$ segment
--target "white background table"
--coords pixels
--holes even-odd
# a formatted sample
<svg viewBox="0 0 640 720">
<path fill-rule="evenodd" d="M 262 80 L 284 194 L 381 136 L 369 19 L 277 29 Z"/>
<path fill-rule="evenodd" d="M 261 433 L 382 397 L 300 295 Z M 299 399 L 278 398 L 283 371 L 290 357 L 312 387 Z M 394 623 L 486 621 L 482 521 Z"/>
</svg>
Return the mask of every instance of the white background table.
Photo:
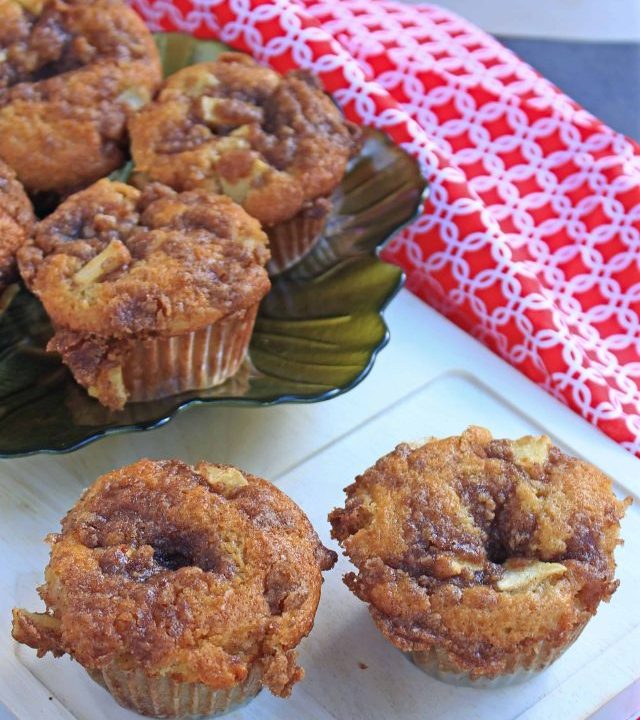
<svg viewBox="0 0 640 720">
<path fill-rule="evenodd" d="M 112 436 L 69 455 L 20 458 L 0 465 L 0 557 L 0 695 L 21 720 L 40 717 L 49 720 L 131 720 L 134 716 L 118 709 L 78 666 L 65 659 L 36 659 L 33 650 L 13 645 L 8 639 L 11 605 L 39 607 L 34 588 L 39 583 L 48 552 L 41 538 L 56 527 L 60 518 L 86 485 L 102 472 L 142 457 L 179 457 L 193 463 L 200 458 L 236 464 L 276 482 L 304 508 L 326 544 L 331 543 L 326 513 L 343 499 L 342 488 L 383 453 L 402 440 L 458 432 L 471 423 L 486 423 L 498 437 L 547 432 L 562 447 L 601 465 L 617 481 L 616 490 L 622 496 L 637 484 L 640 462 L 410 294 L 403 290 L 386 313 L 392 337 L 368 378 L 352 392 L 326 403 L 259 408 L 194 407 L 161 429 L 144 433 Z M 533 720 L 561 717 L 571 720 L 586 718 L 640 677 L 640 620 L 637 599 L 640 595 L 640 498 L 638 494 L 624 524 L 625 546 L 617 553 L 623 582 L 610 605 L 604 605 L 573 648 L 536 681 L 502 691 L 455 689 L 425 677 L 376 632 L 364 607 L 341 583 L 340 576 L 348 567 L 344 557 L 327 577 L 314 632 L 302 645 L 302 661 L 309 674 L 287 702 L 264 694 L 233 720 L 381 720 L 389 718 L 457 720 L 462 717 L 492 720 L 520 717 Z M 625 720 L 638 702 L 638 692 L 632 688 L 597 720 Z"/>
<path fill-rule="evenodd" d="M 6 638 L 8 627 L 7 612 L 14 598 L 34 603 L 33 587 L 48 555 L 40 537 L 54 528 L 73 497 L 100 473 L 143 456 L 231 462 L 276 481 L 304 507 L 328 543 L 327 504 L 340 502 L 339 488 L 397 440 L 458 431 L 469 421 L 489 424 L 499 435 L 538 430 L 550 421 L 555 439 L 599 462 L 618 479 L 631 478 L 637 489 L 640 463 L 403 290 L 386 313 L 392 337 L 389 347 L 383 350 L 369 378 L 351 393 L 326 403 L 258 409 L 201 407 L 189 409 L 164 428 L 148 432 L 107 438 L 70 455 L 37 457 L 0 462 L 0 543 L 16 550 L 7 561 L 14 570 L 0 579 L 0 633 Z M 521 36 L 640 42 L 640 3 L 636 0 L 447 0 L 443 3 L 493 32 Z M 568 672 L 565 663 L 553 677 L 562 681 L 558 687 L 522 689 L 537 701 L 522 717 L 583 718 L 608 699 L 599 691 L 605 684 L 616 698 L 592 716 L 598 720 L 625 720 L 640 713 L 640 684 L 634 681 L 640 674 L 640 634 L 635 633 L 636 663 L 618 663 L 634 635 L 621 639 L 615 649 L 606 649 L 605 665 L 614 679 L 602 677 L 602 660 Z M 11 705 L 21 719 L 68 717 L 58 699 L 86 718 L 119 717 L 117 709 L 112 716 L 90 705 L 94 696 L 74 691 L 75 671 L 51 660 L 37 662 L 23 653 L 19 659 L 22 670 L 16 673 L 11 655 L 0 655 L 0 699 L 11 693 Z M 271 717 L 274 712 L 283 720 L 324 717 L 315 705 L 313 673 L 288 704 L 260 699 L 250 717 Z M 339 574 L 334 571 L 326 587 L 316 629 L 302 651 L 313 669 L 322 633 L 330 633 L 334 591 L 343 603 L 358 602 L 340 589 Z M 518 702 L 507 694 L 493 710 L 486 696 L 468 700 L 468 717 L 512 717 Z M 372 633 L 364 613 L 357 615 L 359 636 L 352 639 L 360 651 L 380 660 L 390 649 Z M 435 683 L 430 712 L 447 718 L 448 688 Z M 582 641 L 597 658 L 599 613 L 592 633 Z M 613 619 L 618 595 L 601 616 Z M 388 707 L 387 716 L 403 717 L 403 707 Z M 46 684 L 63 687 L 52 701 Z M 15 717 L 0 705 L 0 720 Z M 622 587 L 618 608 L 629 602 Z M 407 693 L 418 681 L 412 674 Z M 637 577 L 628 579 L 629 590 Z"/>
</svg>

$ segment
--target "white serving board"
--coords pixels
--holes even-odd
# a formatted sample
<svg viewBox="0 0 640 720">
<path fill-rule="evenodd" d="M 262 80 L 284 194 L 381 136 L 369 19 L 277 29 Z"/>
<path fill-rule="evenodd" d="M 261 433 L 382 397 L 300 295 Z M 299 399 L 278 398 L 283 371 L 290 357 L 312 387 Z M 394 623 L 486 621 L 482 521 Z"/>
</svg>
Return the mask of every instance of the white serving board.
<svg viewBox="0 0 640 720">
<path fill-rule="evenodd" d="M 15 645 L 10 636 L 10 609 L 16 604 L 41 607 L 35 591 L 49 554 L 41 538 L 58 528 L 59 520 L 85 487 L 100 473 L 143 456 L 231 462 L 273 480 L 305 509 L 325 543 L 333 547 L 325 515 L 343 500 L 342 487 L 400 440 L 457 433 L 471 423 L 484 424 L 499 436 L 546 432 L 562 447 L 603 467 L 614 479 L 617 494 L 635 496 L 622 528 L 627 543 L 617 553 L 621 586 L 610 604 L 603 606 L 574 646 L 548 671 L 528 684 L 500 690 L 456 689 L 426 677 L 378 634 L 364 605 L 349 593 L 340 578 L 349 566 L 344 557 L 326 579 L 315 628 L 299 649 L 307 675 L 286 702 L 264 692 L 244 709 L 227 716 L 231 720 L 386 720 L 390 719 L 505 720 L 513 718 L 578 720 L 587 717 L 640 677 L 640 499 L 640 462 L 534 385 L 472 339 L 403 290 L 386 315 L 393 336 L 389 347 L 382 352 L 369 378 L 349 394 L 325 403 L 260 409 L 199 407 L 190 409 L 164 428 L 149 432 L 110 437 L 69 455 L 33 457 L 0 462 L 0 704 L 0 718 L 34 719 L 123 720 L 139 717 L 122 709 L 74 663 L 67 659 L 37 659 L 30 649 Z"/>
</svg>

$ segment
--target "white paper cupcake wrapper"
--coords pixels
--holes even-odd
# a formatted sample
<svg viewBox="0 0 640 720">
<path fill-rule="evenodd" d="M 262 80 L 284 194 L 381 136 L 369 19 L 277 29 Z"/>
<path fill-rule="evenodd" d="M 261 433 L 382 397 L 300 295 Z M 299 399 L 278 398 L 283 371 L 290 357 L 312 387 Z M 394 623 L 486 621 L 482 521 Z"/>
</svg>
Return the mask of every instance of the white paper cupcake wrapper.
<svg viewBox="0 0 640 720">
<path fill-rule="evenodd" d="M 471 687 L 481 689 L 489 689 L 518 684 L 534 678 L 544 671 L 572 645 L 585 627 L 585 623 L 575 630 L 568 641 L 560 647 L 553 646 L 549 643 L 541 642 L 536 648 L 528 648 L 527 653 L 515 654 L 509 659 L 504 672 L 496 676 L 472 677 L 470 673 L 454 671 L 451 667 L 448 653 L 437 648 L 426 651 L 416 651 L 406 654 L 414 664 L 430 676 L 452 685 Z"/>
<path fill-rule="evenodd" d="M 147 716 L 161 718 L 195 718 L 209 716 L 218 716 L 234 710 L 253 699 L 262 688 L 261 680 L 262 676 L 259 666 L 255 666 L 243 683 L 226 690 L 214 690 L 201 683 L 184 683 L 175 681 L 165 676 L 149 677 L 140 670 L 122 670 L 112 665 L 100 670 L 92 669 L 87 671 L 92 678 L 106 689 L 120 705 Z"/>
<path fill-rule="evenodd" d="M 123 380 L 131 402 L 145 401 L 173 395 L 192 390 L 209 388 L 220 384 L 235 374 L 242 364 L 247 352 L 258 309 L 258 303 L 240 315 L 222 320 L 198 331 L 174 336 L 153 338 L 133 343 L 123 360 L 122 371 Z"/>
<path fill-rule="evenodd" d="M 320 239 L 327 220 L 328 215 L 316 217 L 307 214 L 303 211 L 289 220 L 272 227 L 266 229 L 269 239 L 269 248 L 272 255 L 267 267 L 269 274 L 274 275 L 281 273 L 293 266 L 312 250 L 315 245 Z"/>
</svg>

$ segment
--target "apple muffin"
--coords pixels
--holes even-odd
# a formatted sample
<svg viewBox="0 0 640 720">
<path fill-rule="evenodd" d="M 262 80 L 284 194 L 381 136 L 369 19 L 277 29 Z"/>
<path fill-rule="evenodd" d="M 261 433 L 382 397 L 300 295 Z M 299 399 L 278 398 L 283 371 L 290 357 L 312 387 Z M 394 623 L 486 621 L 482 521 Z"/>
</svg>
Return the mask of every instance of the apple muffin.
<svg viewBox="0 0 640 720">
<path fill-rule="evenodd" d="M 346 585 L 367 604 L 378 628 L 397 648 L 410 653 L 418 666 L 442 680 L 473 685 L 502 684 L 522 680 L 551 663 L 576 639 L 602 601 L 608 601 L 616 589 L 614 551 L 619 542 L 619 523 L 630 500 L 620 501 L 613 495 L 610 479 L 593 465 L 563 453 L 546 437 L 525 437 L 515 440 L 493 439 L 488 430 L 472 426 L 460 436 L 414 444 L 401 444 L 361 475 L 346 490 L 346 505 L 330 514 L 333 533 L 359 571 L 345 576 Z"/>
<path fill-rule="evenodd" d="M 35 221 L 33 210 L 31 203 L 12 169 L 0 160 L 0 313 L 4 310 L 19 287 L 14 284 L 18 277 L 16 258 L 16 253 L 19 247 L 23 245 L 32 232 Z"/>
<path fill-rule="evenodd" d="M 67 199 L 39 225 L 33 237 L 18 253 L 20 271 L 29 288 L 40 298 L 56 329 L 48 349 L 59 352 L 77 381 L 104 405 L 117 411 L 129 401 L 144 401 L 219 384 L 236 373 L 245 357 L 260 302 L 271 286 L 264 266 L 268 260 L 267 239 L 258 222 L 229 198 L 200 190 L 178 193 L 165 186 L 151 184 L 142 192 L 128 185 L 104 179 Z"/>
<path fill-rule="evenodd" d="M 341 181 L 349 159 L 358 147 L 358 131 L 355 125 L 346 121 L 330 97 L 323 92 L 316 78 L 308 72 L 293 71 L 283 76 L 240 53 L 223 53 L 216 61 L 197 64 L 183 69 L 166 79 L 154 102 L 136 112 L 130 119 L 131 150 L 139 183 L 150 179 L 164 183 L 179 191 L 202 188 L 227 194 L 261 222 L 269 234 L 274 267 L 279 270 L 294 263 L 317 239 L 330 208 L 328 197 Z"/>
<path fill-rule="evenodd" d="M 255 696 L 263 686 L 284 698 L 304 675 L 297 663 L 296 646 L 311 631 L 320 596 L 323 572 L 334 565 L 337 555 L 324 547 L 303 511 L 272 483 L 233 467 L 202 462 L 192 467 L 177 460 L 141 461 L 99 477 L 62 521 L 61 533 L 48 536 L 52 554 L 39 592 L 47 607 L 41 614 L 15 608 L 12 635 L 18 641 L 36 649 L 39 654 L 70 655 L 111 692 L 119 703 L 147 715 L 159 717 L 186 717 L 222 713 Z"/>
<path fill-rule="evenodd" d="M 141 19 L 120 0 L 0 0 L 0 157 L 15 170 L 29 192 L 50 192 L 65 194 L 85 186 L 116 169 L 124 162 L 127 150 L 126 119 L 131 111 L 150 101 L 162 78 L 159 56 L 151 35 Z"/>
</svg>

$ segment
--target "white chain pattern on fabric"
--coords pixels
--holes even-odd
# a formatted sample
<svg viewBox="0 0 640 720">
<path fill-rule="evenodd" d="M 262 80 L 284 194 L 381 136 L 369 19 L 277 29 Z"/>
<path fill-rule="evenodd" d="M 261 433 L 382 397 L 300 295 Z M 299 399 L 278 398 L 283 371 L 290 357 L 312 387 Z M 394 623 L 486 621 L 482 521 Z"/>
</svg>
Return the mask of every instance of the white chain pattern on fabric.
<svg viewBox="0 0 640 720">
<path fill-rule="evenodd" d="M 282 70 L 300 66 L 314 71 L 352 119 L 383 129 L 417 159 L 432 188 L 424 214 L 389 244 L 384 256 L 407 269 L 409 288 L 633 452 L 640 455 L 640 152 L 636 145 L 597 120 L 488 35 L 448 11 L 430 5 L 414 6 L 370 0 L 175 0 L 134 0 L 133 5 L 154 29 L 179 30 L 203 36 L 216 37 Z"/>
</svg>

